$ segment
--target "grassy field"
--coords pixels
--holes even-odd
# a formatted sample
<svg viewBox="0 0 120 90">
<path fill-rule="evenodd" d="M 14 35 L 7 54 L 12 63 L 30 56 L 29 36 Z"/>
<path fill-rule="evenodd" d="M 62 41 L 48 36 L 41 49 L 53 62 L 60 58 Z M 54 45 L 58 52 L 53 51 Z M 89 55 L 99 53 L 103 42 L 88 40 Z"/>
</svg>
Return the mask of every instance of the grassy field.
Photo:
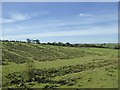
<svg viewBox="0 0 120 90">
<path fill-rule="evenodd" d="M 3 69 L 2 73 L 3 87 L 12 88 L 117 88 L 118 86 L 118 51 L 117 49 L 97 48 L 77 47 L 54 46 L 47 45 L 33 44 L 28 43 L 12 42 L 3 42 L 3 62 L 2 69 Z"/>
</svg>

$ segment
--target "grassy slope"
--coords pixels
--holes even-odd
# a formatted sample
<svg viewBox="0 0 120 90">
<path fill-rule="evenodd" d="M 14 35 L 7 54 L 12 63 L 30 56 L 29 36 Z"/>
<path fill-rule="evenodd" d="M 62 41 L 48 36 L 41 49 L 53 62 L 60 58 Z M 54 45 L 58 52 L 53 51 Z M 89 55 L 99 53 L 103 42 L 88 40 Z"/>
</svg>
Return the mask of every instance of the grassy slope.
<svg viewBox="0 0 120 90">
<path fill-rule="evenodd" d="M 65 75 L 60 76 L 58 75 L 54 77 L 51 78 L 51 80 L 56 81 L 62 80 L 67 78 L 70 79 L 74 77 L 76 78 L 75 82 L 71 82 L 75 84 L 70 86 L 68 84 L 62 85 L 58 84 L 59 87 L 79 87 L 77 88 L 84 87 L 94 87 L 92 88 L 99 87 L 118 87 L 117 83 L 118 77 L 117 72 L 117 63 L 118 51 L 113 49 L 92 48 L 83 48 L 65 47 L 57 46 L 41 45 L 22 43 L 14 43 L 10 42 L 12 43 L 4 43 L 3 46 L 4 46 L 3 51 L 3 62 L 6 63 L 7 61 L 8 65 L 3 65 L 3 84 L 5 84 L 7 80 L 6 80 L 5 76 L 11 73 L 15 72 L 19 72 L 26 71 L 28 66 L 27 62 L 31 60 L 33 61 L 32 63 L 36 69 L 43 69 L 45 68 L 49 70 L 50 68 L 54 68 L 57 69 L 65 67 L 66 68 L 72 68 L 73 71 L 77 69 L 79 66 L 74 69 L 75 66 L 80 65 L 84 65 L 82 66 L 88 65 L 84 71 L 81 71 L 69 73 Z M 34 81 L 32 85 L 29 87 L 43 87 L 49 84 L 50 85 L 54 85 L 54 83 L 38 83 L 38 81 Z M 94 65 L 95 68 L 91 69 L 89 65 L 89 64 L 92 65 L 92 63 L 96 63 L 96 65 L 102 64 L 102 67 L 98 67 Z M 12 85 L 15 87 L 17 86 Z M 94 86 L 93 84 L 94 82 Z"/>
<path fill-rule="evenodd" d="M 25 62 L 27 60 L 36 60 L 43 61 L 48 60 L 63 59 L 67 59 L 71 58 L 84 56 L 86 53 L 90 53 L 88 52 L 87 51 L 84 55 L 84 51 L 79 50 L 81 49 L 72 48 L 56 47 L 54 47 L 46 45 L 38 45 L 34 44 L 18 43 L 4 43 L 4 46 L 3 53 L 5 53 L 4 55 L 5 59 L 2 61 L 7 60 L 11 61 L 9 60 L 11 60 L 17 63 L 21 62 Z M 79 54 L 79 55 L 77 54 L 78 52 Z M 18 58 L 17 59 L 17 60 L 14 59 Z M 11 56 L 13 57 L 10 57 Z"/>
</svg>

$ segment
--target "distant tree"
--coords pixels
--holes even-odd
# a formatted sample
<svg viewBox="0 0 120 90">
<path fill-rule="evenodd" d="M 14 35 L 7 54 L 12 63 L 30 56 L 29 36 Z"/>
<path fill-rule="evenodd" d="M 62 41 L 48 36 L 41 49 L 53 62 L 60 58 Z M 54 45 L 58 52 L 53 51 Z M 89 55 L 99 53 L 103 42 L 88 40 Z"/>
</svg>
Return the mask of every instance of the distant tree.
<svg viewBox="0 0 120 90">
<path fill-rule="evenodd" d="M 17 42 L 15 40 L 11 40 L 11 42 Z"/>
<path fill-rule="evenodd" d="M 70 46 L 71 44 L 68 42 L 66 42 L 66 46 Z"/>
<path fill-rule="evenodd" d="M 37 38 L 36 40 L 36 44 L 40 44 L 40 42 Z"/>
<path fill-rule="evenodd" d="M 36 40 L 31 40 L 31 43 L 36 43 Z"/>
<path fill-rule="evenodd" d="M 43 45 L 47 45 L 47 43 L 40 43 Z"/>
<path fill-rule="evenodd" d="M 49 45 L 51 45 L 51 43 L 49 42 L 46 43 Z"/>
<path fill-rule="evenodd" d="M 9 42 L 9 40 L 3 40 L 3 42 Z"/>
<path fill-rule="evenodd" d="M 79 44 L 75 44 L 72 46 L 77 47 L 79 46 Z"/>
<path fill-rule="evenodd" d="M 54 45 L 59 45 L 55 42 L 51 43 Z"/>
<path fill-rule="evenodd" d="M 27 41 L 27 43 L 31 43 L 31 40 L 30 39 L 26 39 Z"/>
<path fill-rule="evenodd" d="M 62 42 L 58 42 L 58 46 L 63 46 L 63 43 Z"/>
</svg>

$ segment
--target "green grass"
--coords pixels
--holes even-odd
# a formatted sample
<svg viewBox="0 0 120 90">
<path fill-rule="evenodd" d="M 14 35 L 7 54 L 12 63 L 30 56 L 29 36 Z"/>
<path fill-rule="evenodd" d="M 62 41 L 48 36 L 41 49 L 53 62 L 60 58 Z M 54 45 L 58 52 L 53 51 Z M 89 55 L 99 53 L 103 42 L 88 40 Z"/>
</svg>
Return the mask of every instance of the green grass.
<svg viewBox="0 0 120 90">
<path fill-rule="evenodd" d="M 4 65 L 2 66 L 3 70 L 2 76 L 3 82 L 3 87 L 10 87 L 8 88 L 17 87 L 40 88 L 91 88 L 117 88 L 118 86 L 118 50 L 114 49 L 100 48 L 94 48 L 72 47 L 52 46 L 48 45 L 32 44 L 16 42 L 4 42 L 3 45 L 3 63 Z M 20 83 L 17 84 L 15 83 L 16 81 Z M 30 77 L 29 73 L 31 73 Z M 12 78 L 14 77 L 15 79 Z"/>
<path fill-rule="evenodd" d="M 45 61 L 45 60 L 47 61 L 59 59 L 70 59 L 83 57 L 87 55 L 101 55 L 98 53 L 92 52 L 89 50 L 90 51 L 86 51 L 87 48 L 80 48 L 82 49 L 67 47 L 57 46 L 41 45 L 21 43 L 20 43 L 4 42 L 3 45 L 3 62 L 6 61 L 11 61 L 17 63 L 23 63 L 29 60 Z"/>
<path fill-rule="evenodd" d="M 118 87 L 118 81 L 117 83 L 118 77 L 118 70 L 116 65 L 109 65 L 111 66 L 107 66 L 100 68 L 98 68 L 93 70 L 89 70 L 78 73 L 70 74 L 59 77 L 56 77 L 55 80 L 64 79 L 64 78 L 67 79 L 76 79 L 76 85 L 70 86 L 65 85 L 67 86 L 64 86 L 64 85 L 60 87 L 65 88 L 65 87 L 68 88 L 68 87 L 73 88 L 77 87 L 84 88 L 99 88 L 97 87 L 102 88 L 114 88 Z"/>
</svg>

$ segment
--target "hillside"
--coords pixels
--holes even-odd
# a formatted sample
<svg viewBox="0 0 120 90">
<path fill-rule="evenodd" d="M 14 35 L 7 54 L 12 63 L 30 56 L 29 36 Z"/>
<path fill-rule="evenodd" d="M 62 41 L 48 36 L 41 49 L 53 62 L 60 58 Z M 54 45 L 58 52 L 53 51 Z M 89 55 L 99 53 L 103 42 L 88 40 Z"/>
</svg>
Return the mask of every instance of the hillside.
<svg viewBox="0 0 120 90">
<path fill-rule="evenodd" d="M 118 70 L 117 72 L 118 66 L 117 64 L 118 60 L 118 50 L 114 49 L 101 48 L 97 48 L 77 47 L 55 46 L 48 45 L 34 44 L 28 43 L 14 42 L 3 42 L 3 71 L 3 87 L 16 88 L 14 87 L 33 88 L 87 88 L 95 88 L 100 87 L 104 88 L 108 87 L 113 88 L 117 88 L 118 86 L 117 82 L 118 80 Z"/>
<path fill-rule="evenodd" d="M 102 54 L 98 53 L 96 53 L 95 51 L 95 53 L 89 50 L 86 51 L 87 48 L 80 48 L 82 49 L 67 47 L 56 46 L 44 45 L 35 44 L 27 43 L 11 42 L 4 42 L 3 47 L 3 62 L 6 61 L 8 61 L 18 63 L 23 63 L 29 60 L 45 61 L 48 60 L 46 61 L 61 59 L 67 59 L 78 58 L 83 57 L 87 55 L 98 55 L 98 56 Z"/>
</svg>

